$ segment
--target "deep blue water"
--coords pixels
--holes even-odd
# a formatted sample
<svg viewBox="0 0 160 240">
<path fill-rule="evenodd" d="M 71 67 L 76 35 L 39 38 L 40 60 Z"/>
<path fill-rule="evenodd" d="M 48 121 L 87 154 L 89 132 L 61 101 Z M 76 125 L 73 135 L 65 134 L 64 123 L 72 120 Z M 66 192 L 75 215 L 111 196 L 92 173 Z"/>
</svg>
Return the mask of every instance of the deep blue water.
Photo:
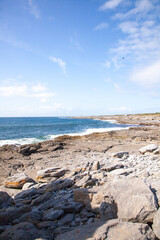
<svg viewBox="0 0 160 240">
<path fill-rule="evenodd" d="M 21 117 L 19 118 L 0 118 L 0 145 L 17 143 L 22 144 L 29 143 L 54 139 L 57 135 L 70 134 L 76 135 L 80 134 L 88 134 L 94 132 L 101 132 L 107 129 L 116 128 L 123 128 L 127 125 L 118 124 L 105 121 L 86 119 L 76 119 L 61 117 Z"/>
</svg>

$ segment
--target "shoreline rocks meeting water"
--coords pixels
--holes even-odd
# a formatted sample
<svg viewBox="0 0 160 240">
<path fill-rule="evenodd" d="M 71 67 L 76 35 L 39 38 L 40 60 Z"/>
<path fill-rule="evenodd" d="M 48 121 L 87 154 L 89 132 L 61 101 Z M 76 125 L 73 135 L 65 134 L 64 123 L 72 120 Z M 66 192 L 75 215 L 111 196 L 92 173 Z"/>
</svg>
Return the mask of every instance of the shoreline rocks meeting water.
<svg viewBox="0 0 160 240">
<path fill-rule="evenodd" d="M 145 115 L 105 116 L 95 117 L 104 120 L 112 119 L 121 123 L 132 124 L 138 124 L 139 126 L 124 130 L 99 133 L 83 136 L 62 136 L 50 141 L 28 145 L 19 146 L 13 145 L 5 145 L 0 148 L 0 159 L 1 163 L 0 174 L 0 240 L 40 239 L 47 240 L 53 239 L 58 240 L 100 240 L 104 239 L 113 240 L 153 240 L 160 239 L 160 130 L 160 115 L 156 114 Z"/>
</svg>

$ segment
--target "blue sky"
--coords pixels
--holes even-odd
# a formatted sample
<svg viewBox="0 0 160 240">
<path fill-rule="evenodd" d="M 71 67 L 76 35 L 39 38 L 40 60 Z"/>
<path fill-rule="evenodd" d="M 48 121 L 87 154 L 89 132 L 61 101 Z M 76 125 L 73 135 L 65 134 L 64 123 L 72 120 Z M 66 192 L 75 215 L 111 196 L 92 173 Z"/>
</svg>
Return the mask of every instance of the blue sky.
<svg viewBox="0 0 160 240">
<path fill-rule="evenodd" d="M 155 112 L 160 111 L 160 5 L 159 0 L 48 0 L 0 0 L 0 116 L 49 116 L 119 114 L 149 112 Z"/>
</svg>

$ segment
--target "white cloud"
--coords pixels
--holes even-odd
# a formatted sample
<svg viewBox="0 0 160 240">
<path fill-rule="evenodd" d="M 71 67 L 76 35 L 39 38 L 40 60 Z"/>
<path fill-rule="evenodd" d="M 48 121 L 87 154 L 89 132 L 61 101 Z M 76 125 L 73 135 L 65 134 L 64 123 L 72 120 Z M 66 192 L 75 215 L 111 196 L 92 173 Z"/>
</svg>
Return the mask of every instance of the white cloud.
<svg viewBox="0 0 160 240">
<path fill-rule="evenodd" d="M 62 69 L 65 74 L 66 72 L 66 61 L 65 63 L 62 59 L 54 57 L 49 57 L 50 60 L 58 64 L 61 69 Z"/>
<path fill-rule="evenodd" d="M 111 62 L 110 61 L 106 61 L 103 65 L 104 65 L 104 68 L 105 66 L 108 70 L 111 66 Z"/>
<path fill-rule="evenodd" d="M 132 110 L 133 109 L 123 106 L 121 107 L 111 107 L 107 109 L 111 112 L 115 112 L 122 113 L 131 112 Z"/>
<path fill-rule="evenodd" d="M 100 5 L 100 10 L 103 11 L 107 10 L 108 9 L 113 9 L 117 7 L 123 0 L 108 0 L 110 1 L 106 1 L 101 7 Z"/>
<path fill-rule="evenodd" d="M 117 92 L 125 92 L 125 91 L 119 84 L 115 83 L 113 83 L 113 85 L 114 87 Z"/>
<path fill-rule="evenodd" d="M 155 62 L 138 70 L 136 69 L 130 76 L 130 80 L 144 87 L 155 87 L 155 85 L 160 84 L 160 60 L 159 60 Z"/>
<path fill-rule="evenodd" d="M 13 96 L 27 96 L 28 92 L 27 94 L 27 86 L 25 85 L 21 85 L 17 86 L 0 86 L 0 95 L 8 97 Z"/>
<path fill-rule="evenodd" d="M 46 102 L 53 97 L 57 95 L 56 94 L 52 92 L 48 91 L 48 89 L 40 83 L 36 85 L 32 86 L 31 86 L 28 84 L 23 84 L 16 79 L 12 78 L 8 78 L 10 79 L 6 79 L 6 81 L 1 81 L 0 90 L 0 96 L 10 97 L 17 96 L 33 98 L 39 98 L 41 102 Z"/>
<path fill-rule="evenodd" d="M 33 1 L 34 0 L 28 0 L 28 9 L 30 13 L 31 14 L 37 19 L 39 19 L 41 17 L 40 14 L 39 8 L 37 7 Z"/>
<path fill-rule="evenodd" d="M 107 24 L 109 23 L 102 23 L 98 25 L 93 29 L 96 30 L 100 30 L 107 29 L 109 25 Z"/>
<path fill-rule="evenodd" d="M 46 90 L 46 87 L 39 83 L 39 84 L 36 85 L 32 87 L 32 91 L 35 92 L 42 92 Z"/>
<path fill-rule="evenodd" d="M 125 13 L 117 13 L 115 16 L 115 18 L 122 19 L 134 16 L 136 15 L 136 17 L 140 17 L 141 18 L 142 16 L 146 16 L 146 14 L 154 8 L 154 6 L 151 0 L 139 0 L 135 1 L 135 7 L 127 12 Z"/>
</svg>

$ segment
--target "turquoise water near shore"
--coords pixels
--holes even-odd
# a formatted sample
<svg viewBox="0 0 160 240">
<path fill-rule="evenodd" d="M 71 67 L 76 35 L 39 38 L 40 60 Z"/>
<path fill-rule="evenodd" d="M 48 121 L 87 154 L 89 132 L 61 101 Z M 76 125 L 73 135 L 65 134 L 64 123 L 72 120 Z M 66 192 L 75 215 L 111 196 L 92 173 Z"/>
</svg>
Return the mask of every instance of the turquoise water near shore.
<svg viewBox="0 0 160 240">
<path fill-rule="evenodd" d="M 54 139 L 55 137 L 66 134 L 71 135 L 82 135 L 89 134 L 95 132 L 103 132 L 108 131 L 113 129 L 116 130 L 129 127 L 129 125 L 119 124 L 113 122 L 89 119 L 77 119 L 65 117 L 20 117 L 18 118 L 0 118 L 0 146 L 7 144 L 26 144 Z"/>
</svg>

